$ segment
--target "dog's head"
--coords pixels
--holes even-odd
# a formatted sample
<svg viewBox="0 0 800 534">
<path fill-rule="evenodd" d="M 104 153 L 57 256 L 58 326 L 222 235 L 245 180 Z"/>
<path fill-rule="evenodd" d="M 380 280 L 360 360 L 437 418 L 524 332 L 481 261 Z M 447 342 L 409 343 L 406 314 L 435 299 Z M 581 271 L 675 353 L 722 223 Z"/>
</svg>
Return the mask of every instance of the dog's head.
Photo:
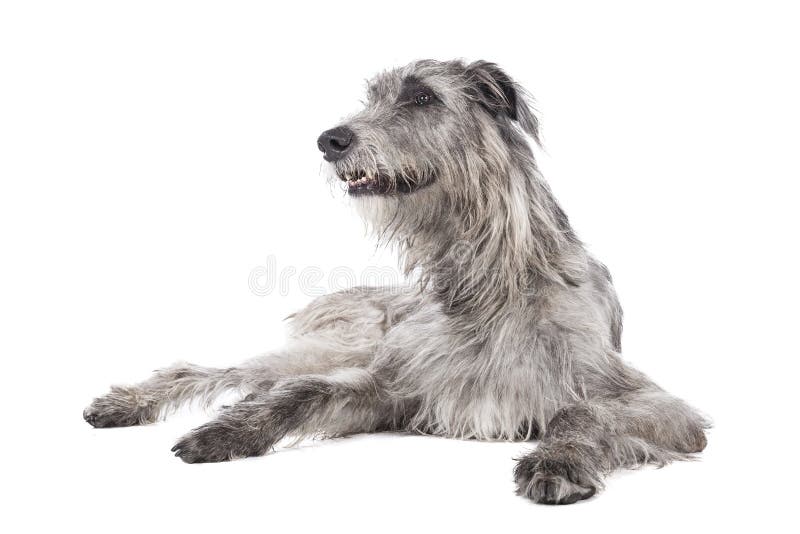
<svg viewBox="0 0 800 534">
<path fill-rule="evenodd" d="M 500 186 L 495 178 L 508 175 L 508 168 L 516 152 L 531 154 L 523 131 L 538 141 L 538 123 L 529 106 L 527 95 L 507 74 L 494 64 L 483 61 L 466 64 L 460 61 L 423 60 L 378 75 L 368 82 L 368 94 L 364 109 L 319 137 L 318 146 L 330 167 L 332 178 L 341 181 L 349 195 L 363 199 L 392 198 L 397 203 L 409 203 L 421 200 L 418 196 L 423 195 L 461 204 L 468 197 L 491 195 L 491 188 Z"/>
<path fill-rule="evenodd" d="M 365 220 L 381 239 L 399 244 L 406 269 L 468 263 L 475 269 L 488 272 L 496 264 L 503 265 L 503 281 L 533 272 L 561 283 L 573 283 L 580 278 L 585 260 L 568 220 L 539 175 L 527 135 L 539 142 L 538 121 L 530 108 L 528 94 L 495 64 L 482 61 L 472 62 L 423 60 L 383 73 L 368 82 L 368 95 L 364 109 L 319 137 L 318 144 L 334 182 L 342 184 Z M 456 260 L 453 244 L 468 243 L 473 261 Z"/>
</svg>

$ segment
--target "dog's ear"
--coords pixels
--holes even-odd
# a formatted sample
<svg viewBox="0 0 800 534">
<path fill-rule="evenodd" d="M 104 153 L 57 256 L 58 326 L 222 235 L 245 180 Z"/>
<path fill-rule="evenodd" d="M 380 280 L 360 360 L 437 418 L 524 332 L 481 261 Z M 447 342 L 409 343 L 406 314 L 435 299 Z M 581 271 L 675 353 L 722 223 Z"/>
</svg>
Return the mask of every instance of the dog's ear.
<svg viewBox="0 0 800 534">
<path fill-rule="evenodd" d="M 504 115 L 517 122 L 524 131 L 533 137 L 536 142 L 540 145 L 539 130 L 539 123 L 530 105 L 530 97 L 524 89 L 518 85 L 501 69 L 496 64 L 485 61 L 476 61 L 466 66 L 466 74 L 475 99 L 493 116 Z"/>
</svg>

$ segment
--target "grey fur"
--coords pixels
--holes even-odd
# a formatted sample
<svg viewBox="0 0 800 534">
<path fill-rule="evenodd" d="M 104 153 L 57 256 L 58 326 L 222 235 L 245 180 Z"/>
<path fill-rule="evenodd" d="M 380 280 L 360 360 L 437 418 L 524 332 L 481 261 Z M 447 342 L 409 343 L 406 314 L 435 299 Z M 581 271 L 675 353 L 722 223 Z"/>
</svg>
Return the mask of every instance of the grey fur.
<svg viewBox="0 0 800 534">
<path fill-rule="evenodd" d="M 707 420 L 619 358 L 622 313 L 607 269 L 587 253 L 539 173 L 525 133 L 538 141 L 538 124 L 525 92 L 493 63 L 419 61 L 381 74 L 370 81 L 365 109 L 343 123 L 355 136 L 347 155 L 330 164 L 331 180 L 345 180 L 361 213 L 380 241 L 396 246 L 404 269 L 419 282 L 406 288 L 355 288 L 319 298 L 294 316 L 286 350 L 254 359 L 241 367 L 225 370 L 179 365 L 159 372 L 140 385 L 116 388 L 93 402 L 83 415 L 95 427 L 151 423 L 186 401 L 199 398 L 209 403 L 221 392 L 235 388 L 248 396 L 184 437 L 172 449 L 186 462 L 209 462 L 264 454 L 282 438 L 393 430 L 489 440 L 541 439 L 537 449 L 519 459 L 514 474 L 519 493 L 537 502 L 567 504 L 586 498 L 602 488 L 604 476 L 615 470 L 688 458 L 705 448 Z"/>
</svg>

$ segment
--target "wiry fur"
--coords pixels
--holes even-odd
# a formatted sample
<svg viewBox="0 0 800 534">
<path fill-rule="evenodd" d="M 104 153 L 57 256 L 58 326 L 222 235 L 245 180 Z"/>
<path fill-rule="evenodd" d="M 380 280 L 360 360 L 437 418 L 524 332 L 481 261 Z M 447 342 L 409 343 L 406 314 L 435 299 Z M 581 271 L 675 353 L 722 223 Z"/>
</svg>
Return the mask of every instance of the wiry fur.
<svg viewBox="0 0 800 534">
<path fill-rule="evenodd" d="M 263 454 L 282 438 L 393 430 L 405 430 L 459 438 L 515 440 L 540 439 L 539 447 L 519 460 L 514 473 L 519 493 L 541 503 L 571 503 L 591 496 L 602 487 L 604 476 L 616 469 L 683 459 L 704 449 L 706 421 L 684 402 L 670 395 L 620 360 L 622 313 L 607 269 L 587 253 L 538 171 L 526 134 L 538 141 L 538 124 L 525 92 L 494 64 L 422 61 L 381 74 L 369 83 L 367 107 L 346 122 L 356 141 L 348 154 L 330 165 L 333 180 L 355 175 L 381 176 L 383 192 L 353 199 L 379 240 L 397 246 L 404 270 L 420 281 L 410 288 L 356 288 L 319 298 L 293 317 L 293 331 L 285 351 L 260 357 L 239 368 L 220 370 L 182 364 L 160 372 L 139 385 L 115 389 L 94 401 L 84 415 L 95 427 L 150 423 L 187 400 L 201 398 L 208 402 L 224 390 L 237 389 L 248 396 L 180 440 L 173 450 L 186 462 L 218 461 Z M 436 98 L 430 105 L 415 106 L 412 96 L 422 88 Z"/>
</svg>

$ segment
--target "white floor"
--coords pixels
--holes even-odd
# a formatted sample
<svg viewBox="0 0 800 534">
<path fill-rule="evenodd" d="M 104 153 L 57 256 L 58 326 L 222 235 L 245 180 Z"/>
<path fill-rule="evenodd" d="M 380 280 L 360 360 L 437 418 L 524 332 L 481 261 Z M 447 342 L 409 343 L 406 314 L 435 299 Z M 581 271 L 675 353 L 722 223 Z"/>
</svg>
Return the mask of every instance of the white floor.
<svg viewBox="0 0 800 534">
<path fill-rule="evenodd" d="M 514 459 L 535 444 L 485 443 L 393 434 L 386 434 L 307 442 L 290 449 L 280 449 L 265 457 L 220 464 L 186 465 L 168 452 L 176 437 L 206 418 L 202 413 L 182 414 L 168 422 L 147 427 L 119 429 L 92 429 L 80 419 L 80 406 L 57 406 L 58 422 L 52 432 L 38 432 L 32 445 L 12 429 L 4 430 L 4 440 L 20 440 L 16 458 L 5 459 L 15 482 L 4 499 L 14 523 L 14 532 L 44 532 L 67 528 L 80 532 L 290 532 L 452 532 L 541 531 L 557 529 L 626 532 L 691 532 L 748 527 L 778 532 L 791 530 L 784 515 L 787 486 L 760 461 L 755 449 L 736 437 L 737 429 L 722 429 L 713 433 L 701 461 L 623 473 L 609 478 L 606 492 L 572 507 L 537 506 L 515 495 L 511 475 Z"/>
</svg>

